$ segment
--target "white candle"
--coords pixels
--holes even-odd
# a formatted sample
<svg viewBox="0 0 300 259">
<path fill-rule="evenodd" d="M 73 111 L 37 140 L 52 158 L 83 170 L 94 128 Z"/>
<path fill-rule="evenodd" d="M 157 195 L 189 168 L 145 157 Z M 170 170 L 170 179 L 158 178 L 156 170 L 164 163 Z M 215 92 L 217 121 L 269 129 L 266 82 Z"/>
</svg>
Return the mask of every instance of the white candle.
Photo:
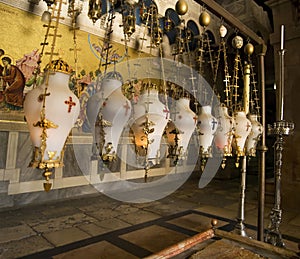
<svg viewBox="0 0 300 259">
<path fill-rule="evenodd" d="M 284 25 L 281 25 L 281 39 L 280 43 L 281 45 L 280 46 L 282 51 L 284 48 Z"/>
</svg>

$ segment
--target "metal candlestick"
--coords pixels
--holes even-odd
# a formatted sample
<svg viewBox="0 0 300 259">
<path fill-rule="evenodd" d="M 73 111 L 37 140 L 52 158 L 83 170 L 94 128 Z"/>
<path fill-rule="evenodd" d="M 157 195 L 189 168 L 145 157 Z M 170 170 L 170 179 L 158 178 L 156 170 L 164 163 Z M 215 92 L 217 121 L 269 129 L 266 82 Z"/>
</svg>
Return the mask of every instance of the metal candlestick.
<svg viewBox="0 0 300 259">
<path fill-rule="evenodd" d="M 246 229 L 244 224 L 245 216 L 245 202 L 246 178 L 246 172 L 247 156 L 243 156 L 241 171 L 241 175 L 240 194 L 239 207 L 237 220 L 237 224 L 235 225 L 235 229 L 234 231 L 235 233 L 245 237 L 247 237 Z"/>
<path fill-rule="evenodd" d="M 294 127 L 294 123 L 290 122 L 283 121 L 284 101 L 284 56 L 285 52 L 284 45 L 284 24 L 281 27 L 281 43 L 279 53 L 279 60 L 280 70 L 279 77 L 278 100 L 278 104 L 276 117 L 277 121 L 272 125 L 268 125 L 268 134 L 276 136 L 276 141 L 274 147 L 275 164 L 274 166 L 275 188 L 274 198 L 275 198 L 274 206 L 270 213 L 270 221 L 265 239 L 265 241 L 275 246 L 282 247 L 286 246 L 282 240 L 282 236 L 279 228 L 281 221 L 282 217 L 281 202 L 281 191 L 282 159 L 284 139 L 284 136 L 287 136 L 293 133 Z"/>
<path fill-rule="evenodd" d="M 246 228 L 244 224 L 245 216 L 245 206 L 246 190 L 246 186 L 247 164 L 247 157 L 245 153 L 242 160 L 241 170 L 241 174 L 240 193 L 239 208 L 238 210 L 237 223 L 235 226 L 235 233 L 236 233 L 242 236 L 247 237 Z M 249 64 L 246 64 L 244 68 L 244 85 L 243 96 L 244 110 L 247 115 L 249 113 L 250 85 L 250 68 Z"/>
</svg>

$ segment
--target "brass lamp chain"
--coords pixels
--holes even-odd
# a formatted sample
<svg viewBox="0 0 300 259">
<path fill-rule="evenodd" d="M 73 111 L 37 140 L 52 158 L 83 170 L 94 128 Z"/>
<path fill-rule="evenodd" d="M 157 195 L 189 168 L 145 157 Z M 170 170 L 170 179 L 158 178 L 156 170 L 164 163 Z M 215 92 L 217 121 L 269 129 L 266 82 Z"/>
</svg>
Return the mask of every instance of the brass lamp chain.
<svg viewBox="0 0 300 259">
<path fill-rule="evenodd" d="M 186 47 L 187 48 L 185 48 L 187 52 L 189 65 L 190 69 L 190 79 L 189 77 L 191 84 L 192 88 L 191 90 L 195 96 L 196 97 L 197 91 L 195 85 L 195 81 L 196 77 L 194 75 L 193 68 L 194 66 L 192 61 L 190 47 L 189 48 L 190 39 L 188 39 L 187 34 L 187 30 L 186 26 L 184 26 L 185 36 L 186 36 L 184 40 Z M 198 114 L 198 102 L 196 100 L 197 98 L 195 98 L 195 100 L 196 114 Z M 182 93 L 183 95 L 185 94 L 183 93 Z M 184 23 L 184 20 L 183 21 Z"/>
<path fill-rule="evenodd" d="M 51 15 L 51 18 L 47 26 L 44 25 L 44 27 L 47 27 L 45 38 L 44 42 L 42 43 L 43 47 L 49 44 L 45 42 L 49 36 L 52 36 L 53 38 L 51 46 L 51 51 L 44 54 L 49 55 L 50 55 L 49 61 L 49 65 L 51 63 L 54 55 L 59 55 L 53 51 L 55 50 L 56 38 L 62 36 L 57 34 L 59 22 L 60 19 L 64 19 L 60 15 L 62 7 L 62 4 L 63 0 L 60 0 L 55 2 L 53 8 L 52 7 L 53 13 L 53 15 Z M 45 119 L 45 102 L 46 98 L 49 94 L 47 92 L 48 88 L 49 78 L 51 72 L 49 69 L 46 71 L 45 80 L 45 88 L 43 96 L 43 103 L 41 113 L 41 121 Z M 54 29 L 53 34 L 50 34 L 50 29 Z M 51 24 L 54 19 L 56 24 L 52 25 Z M 58 7 L 56 7 L 57 3 L 58 1 Z"/>
<path fill-rule="evenodd" d="M 251 85 L 252 91 L 250 91 L 250 101 L 251 109 L 252 111 L 256 111 L 257 116 L 260 121 L 261 117 L 260 110 L 261 109 L 260 105 L 259 92 L 257 86 L 257 82 L 255 77 L 256 73 L 254 71 L 254 67 L 252 62 L 250 56 L 248 58 L 248 62 L 250 66 L 250 71 L 251 79 L 250 83 Z"/>
<path fill-rule="evenodd" d="M 109 54 L 111 47 L 112 49 L 111 40 L 111 36 L 113 32 L 113 22 L 115 18 L 115 14 L 114 5 L 113 2 L 110 11 L 109 9 L 107 24 L 107 29 L 105 33 L 103 50 L 105 51 L 105 63 L 101 65 L 105 67 L 104 73 L 106 74 L 107 68 L 110 63 L 111 65 L 111 62 L 109 60 Z M 115 66 L 115 61 L 114 64 Z"/>
<path fill-rule="evenodd" d="M 71 17 L 71 29 L 73 32 L 73 48 L 70 48 L 69 50 L 74 52 L 75 73 L 75 78 L 77 89 L 77 95 L 80 96 L 80 88 L 78 84 L 78 51 L 80 50 L 77 46 L 77 38 L 76 31 L 80 29 L 79 28 L 76 24 L 77 18 L 81 11 L 82 10 L 75 9 L 75 0 L 71 0 L 71 1 L 69 4 L 68 12 Z"/>
<path fill-rule="evenodd" d="M 224 71 L 224 75 L 225 79 L 223 81 L 225 85 L 225 91 L 224 89 L 225 94 L 225 98 L 224 102 L 225 102 L 227 108 L 231 111 L 232 107 L 232 98 L 230 86 L 230 78 L 227 59 L 226 43 L 223 37 L 221 37 L 220 45 L 219 46 L 218 53 L 216 59 L 215 67 L 214 80 L 214 88 L 216 88 L 216 84 L 219 67 L 219 65 L 221 57 L 221 53 L 223 53 Z"/>
<path fill-rule="evenodd" d="M 239 51 L 237 48 L 234 62 L 234 66 L 232 80 L 231 85 L 231 89 L 230 93 L 232 94 L 233 103 L 232 105 L 233 111 L 235 111 L 237 110 L 239 105 L 238 101 L 239 101 L 238 97 L 239 97 L 238 91 L 239 87 L 239 81 L 238 83 L 239 77 L 239 70 L 243 74 L 243 69 L 239 69 L 242 68 L 241 60 L 239 52 Z M 241 76 L 243 77 L 243 75 Z"/>
</svg>

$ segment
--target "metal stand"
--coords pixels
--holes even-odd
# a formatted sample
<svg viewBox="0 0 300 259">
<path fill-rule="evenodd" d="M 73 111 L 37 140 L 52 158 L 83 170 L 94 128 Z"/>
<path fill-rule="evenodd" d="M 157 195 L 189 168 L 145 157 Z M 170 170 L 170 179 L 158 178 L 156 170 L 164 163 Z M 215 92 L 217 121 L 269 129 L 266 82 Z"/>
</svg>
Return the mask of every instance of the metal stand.
<svg viewBox="0 0 300 259">
<path fill-rule="evenodd" d="M 275 193 L 274 195 L 275 199 L 274 206 L 270 213 L 270 221 L 265 239 L 265 241 L 275 246 L 284 247 L 285 245 L 282 240 L 282 236 L 279 229 L 282 217 L 281 202 L 281 189 L 282 161 L 282 157 L 284 140 L 283 136 L 287 136 L 292 134 L 294 127 L 293 123 L 282 121 L 273 123 L 273 127 L 268 124 L 268 133 L 272 135 L 276 135 L 276 141 L 274 146 L 275 162 L 274 170 L 275 182 Z"/>
<path fill-rule="evenodd" d="M 283 46 L 284 44 L 284 24 L 281 27 L 281 44 L 279 52 L 279 56 L 280 70 L 279 77 L 278 100 L 278 104 L 276 117 L 277 121 L 272 126 L 268 124 L 268 134 L 276 136 L 276 141 L 274 146 L 275 166 L 274 164 L 275 187 L 275 192 L 274 196 L 275 200 L 273 209 L 271 210 L 270 217 L 270 221 L 265 239 L 265 241 L 275 246 L 284 247 L 285 245 L 282 240 L 282 236 L 279 229 L 282 217 L 281 202 L 281 191 L 282 159 L 284 139 L 284 136 L 287 136 L 293 133 L 294 127 L 294 123 L 290 122 L 283 121 L 284 103 L 284 56 L 285 50 Z"/>
<path fill-rule="evenodd" d="M 247 156 L 244 156 L 242 161 L 241 176 L 240 192 L 240 196 L 239 209 L 237 219 L 237 224 L 236 224 L 234 232 L 242 236 L 247 237 L 247 236 L 244 223 L 245 217 L 245 212 L 244 214 L 245 208 L 245 200 L 246 180 L 246 170 L 247 160 Z"/>
</svg>

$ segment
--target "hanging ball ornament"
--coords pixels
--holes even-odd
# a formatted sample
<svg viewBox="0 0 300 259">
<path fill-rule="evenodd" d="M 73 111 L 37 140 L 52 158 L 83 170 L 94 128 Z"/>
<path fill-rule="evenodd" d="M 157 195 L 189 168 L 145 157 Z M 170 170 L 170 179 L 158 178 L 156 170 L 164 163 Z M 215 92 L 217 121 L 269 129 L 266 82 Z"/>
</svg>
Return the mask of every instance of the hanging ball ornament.
<svg viewBox="0 0 300 259">
<path fill-rule="evenodd" d="M 235 36 L 232 40 L 232 46 L 237 49 L 238 49 L 242 48 L 243 44 L 243 39 L 242 37 L 237 35 L 238 36 Z"/>
<path fill-rule="evenodd" d="M 221 25 L 219 31 L 221 37 L 224 38 L 226 36 L 227 32 L 227 28 L 223 25 Z"/>
<path fill-rule="evenodd" d="M 252 55 L 254 51 L 254 46 L 250 43 L 249 42 L 245 45 L 244 49 L 244 52 L 248 55 Z"/>
<path fill-rule="evenodd" d="M 175 6 L 175 9 L 178 15 L 182 15 L 186 14 L 186 13 L 188 10 L 188 5 L 186 1 L 184 0 L 178 0 Z"/>
<path fill-rule="evenodd" d="M 201 26 L 206 27 L 210 24 L 211 18 L 209 14 L 210 13 L 208 13 L 205 11 L 203 11 L 200 16 L 199 18 L 199 22 Z"/>
</svg>

